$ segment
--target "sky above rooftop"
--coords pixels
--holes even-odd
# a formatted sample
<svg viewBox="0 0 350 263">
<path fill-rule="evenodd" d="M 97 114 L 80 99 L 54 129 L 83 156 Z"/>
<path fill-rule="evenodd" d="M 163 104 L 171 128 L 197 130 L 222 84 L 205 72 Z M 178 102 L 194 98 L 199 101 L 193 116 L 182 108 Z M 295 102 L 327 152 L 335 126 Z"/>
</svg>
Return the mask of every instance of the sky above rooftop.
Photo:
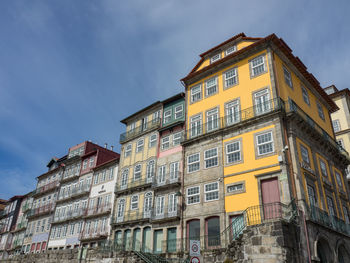
<svg viewBox="0 0 350 263">
<path fill-rule="evenodd" d="M 350 67 L 349 32 L 350 20 L 349 16 L 350 2 L 345 0 L 336 2 L 315 0 L 308 1 L 252 0 L 248 1 L 148 0 L 119 1 L 115 0 L 83 0 L 35 1 L 17 0 L 13 1 L 0 1 L 0 177 L 0 198 L 9 198 L 14 195 L 27 193 L 35 188 L 37 176 L 47 171 L 46 165 L 52 156 L 64 156 L 70 147 L 86 140 L 91 140 L 101 145 L 107 143 L 119 151 L 119 135 L 126 128 L 119 121 L 125 117 L 158 100 L 162 100 L 184 90 L 179 80 L 187 74 L 199 60 L 199 54 L 241 32 L 253 37 L 263 37 L 273 33 L 283 38 L 320 82 L 323 87 L 334 84 L 340 89 L 349 88 L 347 77 Z"/>
</svg>

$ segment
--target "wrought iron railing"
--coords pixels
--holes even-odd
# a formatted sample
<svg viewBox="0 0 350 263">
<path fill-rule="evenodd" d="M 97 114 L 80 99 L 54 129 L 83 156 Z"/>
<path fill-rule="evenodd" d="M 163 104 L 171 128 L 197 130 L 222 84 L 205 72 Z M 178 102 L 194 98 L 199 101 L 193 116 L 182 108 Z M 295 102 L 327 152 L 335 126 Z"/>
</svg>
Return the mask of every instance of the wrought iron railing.
<svg viewBox="0 0 350 263">
<path fill-rule="evenodd" d="M 63 192 L 65 193 L 60 192 L 60 193 L 57 200 L 58 202 L 61 201 L 76 197 L 81 195 L 86 194 L 90 192 L 90 184 L 84 184 L 84 185 L 80 187 L 76 187 L 71 190 L 73 191 L 67 192 Z"/>
<path fill-rule="evenodd" d="M 169 218 L 173 218 L 180 217 L 180 214 L 181 208 L 179 204 L 172 206 L 164 206 L 161 208 L 157 208 L 153 209 L 152 214 L 152 221 L 168 219 Z"/>
<path fill-rule="evenodd" d="M 181 172 L 179 171 L 175 171 L 177 172 L 172 172 L 162 175 L 163 174 L 159 174 L 153 178 L 152 187 L 154 188 L 158 188 L 174 184 L 180 184 L 181 182 Z"/>
<path fill-rule="evenodd" d="M 81 217 L 86 214 L 86 209 L 81 208 L 77 211 L 71 210 L 66 212 L 65 214 L 55 215 L 53 219 L 53 221 L 54 223 L 61 222 L 72 219 L 76 218 Z"/>
<path fill-rule="evenodd" d="M 120 143 L 124 143 L 125 142 L 141 135 L 144 133 L 156 128 L 160 127 L 161 121 L 161 119 L 160 118 L 150 121 L 143 125 L 139 126 L 120 135 Z"/>
<path fill-rule="evenodd" d="M 120 181 L 115 187 L 115 193 L 120 193 L 134 188 L 143 187 L 149 184 L 150 185 L 152 184 L 153 178 L 154 177 L 144 178 L 146 176 L 141 175 L 140 178 L 135 179 L 133 178 L 126 181 L 120 180 Z"/>
<path fill-rule="evenodd" d="M 101 238 L 107 238 L 109 233 L 106 225 L 105 228 L 97 227 L 99 228 L 95 229 L 92 228 L 88 230 L 89 229 L 84 229 L 79 235 L 79 239 L 82 240 L 98 239 Z"/>
<path fill-rule="evenodd" d="M 34 195 L 40 195 L 46 192 L 56 188 L 59 186 L 59 180 L 56 180 L 38 188 L 34 191 Z"/>
<path fill-rule="evenodd" d="M 145 219 L 150 219 L 152 214 L 152 210 L 146 211 L 133 210 L 129 210 L 122 215 L 123 216 L 117 216 L 112 219 L 113 224 L 121 224 L 127 222 L 140 220 Z"/>
<path fill-rule="evenodd" d="M 32 202 L 28 201 L 25 201 L 27 202 L 23 205 L 22 210 L 23 213 L 31 209 L 32 207 Z"/>
<path fill-rule="evenodd" d="M 91 216 L 99 215 L 101 214 L 110 213 L 112 209 L 112 203 L 107 203 L 107 204 L 96 206 L 95 206 L 91 208 L 86 209 L 86 212 L 84 214 L 86 217 Z"/>
<path fill-rule="evenodd" d="M 28 213 L 27 217 L 32 217 L 47 213 L 51 212 L 53 211 L 55 206 L 54 207 L 54 203 L 50 203 L 48 204 L 47 204 L 37 208 L 32 208 Z"/>
<path fill-rule="evenodd" d="M 256 117 L 260 117 L 264 115 L 284 108 L 284 102 L 280 98 L 276 98 L 243 110 L 239 111 L 227 116 L 219 118 L 214 118 L 213 120 L 206 123 L 197 125 L 193 123 L 193 124 L 189 123 L 190 128 L 184 132 L 182 140 L 183 141 L 189 140 L 199 136 L 211 133 L 221 129 L 233 126 Z"/>
</svg>

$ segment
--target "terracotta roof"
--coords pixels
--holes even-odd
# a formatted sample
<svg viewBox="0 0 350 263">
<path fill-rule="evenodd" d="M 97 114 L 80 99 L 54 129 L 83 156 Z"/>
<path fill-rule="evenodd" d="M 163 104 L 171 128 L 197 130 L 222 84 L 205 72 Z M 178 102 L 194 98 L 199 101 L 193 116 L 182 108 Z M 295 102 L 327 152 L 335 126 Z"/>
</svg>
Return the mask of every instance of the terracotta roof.
<svg viewBox="0 0 350 263">
<path fill-rule="evenodd" d="M 286 44 L 282 38 L 278 38 L 274 33 L 270 35 L 261 39 L 256 42 L 221 59 L 217 61 L 198 71 L 194 72 L 195 68 L 185 77 L 181 81 L 185 82 L 196 76 L 209 70 L 217 66 L 222 63 L 246 52 L 263 44 L 268 43 L 272 43 L 276 45 L 301 73 L 319 93 L 324 99 L 328 104 L 330 108 L 330 112 L 333 112 L 339 109 L 333 101 L 325 92 L 321 87 L 318 81 L 312 74 L 308 72 L 306 66 L 302 63 L 300 59 L 292 54 L 292 49 Z M 219 44 L 216 48 L 220 46 Z M 202 57 L 201 61 L 204 59 Z"/>
<path fill-rule="evenodd" d="M 348 89 L 345 89 L 338 91 L 328 95 L 332 98 L 333 98 L 337 97 L 341 95 L 346 95 L 350 97 L 350 90 Z"/>
<path fill-rule="evenodd" d="M 100 164 L 97 166 L 93 168 L 93 170 L 97 170 L 103 166 L 107 165 L 107 164 L 115 162 L 119 160 L 121 158 L 117 157 L 119 158 L 114 158 L 110 160 Z"/>
<path fill-rule="evenodd" d="M 184 98 L 185 97 L 185 93 L 184 92 L 180 92 L 182 93 L 179 93 L 161 102 L 164 104 L 175 100 L 180 98 Z"/>
</svg>

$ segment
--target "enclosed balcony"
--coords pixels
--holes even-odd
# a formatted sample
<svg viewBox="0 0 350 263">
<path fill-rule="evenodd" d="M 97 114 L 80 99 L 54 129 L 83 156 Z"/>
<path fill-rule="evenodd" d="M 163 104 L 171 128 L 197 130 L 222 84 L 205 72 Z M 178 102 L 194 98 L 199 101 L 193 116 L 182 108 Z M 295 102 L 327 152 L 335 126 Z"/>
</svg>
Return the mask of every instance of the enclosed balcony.
<svg viewBox="0 0 350 263">
<path fill-rule="evenodd" d="M 120 137 L 120 143 L 124 143 L 135 138 L 140 136 L 145 133 L 155 129 L 159 128 L 161 123 L 161 119 L 159 118 L 158 118 L 144 124 L 126 132 L 121 134 Z"/>
<path fill-rule="evenodd" d="M 84 217 L 90 217 L 99 216 L 105 214 L 111 213 L 112 209 L 112 203 L 108 203 L 106 204 L 92 207 L 85 210 Z"/>
<path fill-rule="evenodd" d="M 29 213 L 28 212 L 27 218 L 32 218 L 38 216 L 39 216 L 53 212 L 55 207 L 54 204 L 55 203 L 51 203 L 47 204 L 37 208 L 32 208 Z"/>
<path fill-rule="evenodd" d="M 58 203 L 63 202 L 70 199 L 79 197 L 85 195 L 85 194 L 89 194 L 90 190 L 90 184 L 85 184 L 81 186 L 73 188 L 71 191 L 68 191 L 60 192 L 58 198 L 56 202 Z"/>
<path fill-rule="evenodd" d="M 134 190 L 146 188 L 151 186 L 153 181 L 153 177 L 147 178 L 142 178 L 142 174 L 138 179 L 133 178 L 130 180 L 121 180 L 115 187 L 115 194 L 121 194 L 133 191 Z"/>
<path fill-rule="evenodd" d="M 152 211 L 152 215 L 151 220 L 153 222 L 157 221 L 158 222 L 162 222 L 176 220 L 180 218 L 180 205 L 174 205 L 172 206 L 163 206 L 157 207 Z"/>
<path fill-rule="evenodd" d="M 81 208 L 76 211 L 72 210 L 71 211 L 67 211 L 67 213 L 61 213 L 57 215 L 55 215 L 53 219 L 53 223 L 57 223 L 66 221 L 78 218 L 80 218 L 85 215 L 86 210 L 82 208 Z"/>
<path fill-rule="evenodd" d="M 38 196 L 45 194 L 45 193 L 56 189 L 57 187 L 58 189 L 59 184 L 59 180 L 57 180 L 52 182 L 51 182 L 45 185 L 40 187 L 35 190 L 33 196 L 37 197 Z"/>
<path fill-rule="evenodd" d="M 112 220 L 112 224 L 117 225 L 121 225 L 131 223 L 136 223 L 142 221 L 149 221 L 152 215 L 152 211 L 151 210 L 145 211 L 133 210 L 129 210 L 124 213 L 121 213 L 121 215 L 119 215 Z"/>
<path fill-rule="evenodd" d="M 181 175 L 182 175 L 180 171 L 176 171 L 174 172 L 173 172 L 165 174 L 159 174 L 155 177 L 153 178 L 152 187 L 152 188 L 157 189 L 172 187 L 176 185 L 181 185 L 181 179 L 182 179 Z"/>
</svg>

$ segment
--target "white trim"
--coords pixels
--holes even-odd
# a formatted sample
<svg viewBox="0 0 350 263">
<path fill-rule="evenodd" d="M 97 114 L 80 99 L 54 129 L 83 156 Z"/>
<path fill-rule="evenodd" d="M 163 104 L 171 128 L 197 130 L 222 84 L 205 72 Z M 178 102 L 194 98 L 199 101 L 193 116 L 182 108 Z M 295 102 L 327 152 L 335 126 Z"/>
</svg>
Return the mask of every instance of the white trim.
<svg viewBox="0 0 350 263">
<path fill-rule="evenodd" d="M 186 203 L 187 205 L 191 205 L 200 203 L 200 186 L 191 186 L 193 187 L 188 187 L 186 190 Z M 198 194 L 198 202 L 190 203 L 188 202 L 189 198 L 190 197 L 197 196 Z M 189 195 L 188 192 L 190 189 L 194 189 L 192 188 L 196 188 L 198 189 L 198 193 L 192 194 Z"/>
<path fill-rule="evenodd" d="M 204 184 L 204 196 L 205 202 L 209 202 L 219 200 L 219 182 L 210 182 L 212 183 Z M 215 193 L 213 192 L 217 192 L 217 198 L 215 199 L 207 200 L 207 194 L 211 193 Z M 216 189 L 207 191 L 206 188 L 206 186 L 210 185 L 214 185 L 215 183 L 217 187 Z"/>
</svg>

